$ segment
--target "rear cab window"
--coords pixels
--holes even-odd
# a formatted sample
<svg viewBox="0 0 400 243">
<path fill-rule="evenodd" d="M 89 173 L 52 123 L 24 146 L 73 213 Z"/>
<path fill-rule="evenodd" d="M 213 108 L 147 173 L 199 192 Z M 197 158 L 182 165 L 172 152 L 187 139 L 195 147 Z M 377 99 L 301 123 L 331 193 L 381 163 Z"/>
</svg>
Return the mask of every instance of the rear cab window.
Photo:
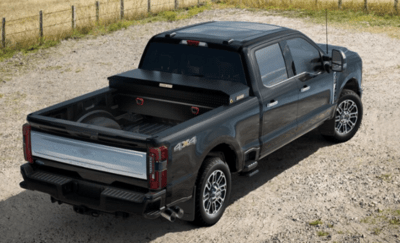
<svg viewBox="0 0 400 243">
<path fill-rule="evenodd" d="M 268 87 L 275 85 L 287 79 L 288 79 L 288 75 L 285 63 L 281 49 L 278 43 L 271 45 L 258 50 L 255 52 L 256 60 L 258 65 L 261 78 L 263 84 Z"/>
<path fill-rule="evenodd" d="M 239 53 L 234 51 L 224 50 L 200 46 L 193 46 L 181 44 L 177 44 L 157 42 L 151 42 L 145 52 L 140 69 L 180 74 L 191 76 L 203 77 L 212 80 L 224 80 L 241 83 L 247 85 L 245 75 L 241 58 Z"/>
</svg>

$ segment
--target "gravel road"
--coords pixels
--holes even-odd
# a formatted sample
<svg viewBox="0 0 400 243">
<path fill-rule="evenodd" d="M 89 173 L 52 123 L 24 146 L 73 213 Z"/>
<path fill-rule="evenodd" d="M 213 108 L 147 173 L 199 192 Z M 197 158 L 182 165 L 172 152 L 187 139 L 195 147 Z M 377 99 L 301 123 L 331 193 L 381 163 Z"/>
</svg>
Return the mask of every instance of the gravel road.
<svg viewBox="0 0 400 243">
<path fill-rule="evenodd" d="M 137 67 L 146 43 L 153 34 L 177 27 L 212 20 L 236 20 L 269 23 L 300 30 L 317 42 L 325 43 L 325 26 L 314 24 L 308 21 L 275 16 L 267 12 L 226 9 L 206 11 L 188 20 L 153 23 L 137 26 L 99 37 L 63 41 L 59 46 L 26 56 L 19 55 L 0 64 L 0 238 L 0 242 L 218 242 L 312 242 L 321 241 L 354 242 L 400 242 L 400 79 L 400 40 L 381 35 L 330 27 L 329 43 L 346 47 L 359 53 L 363 59 L 364 71 L 363 89 L 364 119 L 358 134 L 351 140 L 342 144 L 332 144 L 324 140 L 317 131 L 311 132 L 272 154 L 260 162 L 260 173 L 250 178 L 233 176 L 233 193 L 230 203 L 223 217 L 215 226 L 207 228 L 197 228 L 186 222 L 178 221 L 171 223 L 162 218 L 150 221 L 136 215 L 124 220 L 107 214 L 96 218 L 75 214 L 70 206 L 52 204 L 48 196 L 37 192 L 25 191 L 18 186 L 21 179 L 19 167 L 23 162 L 21 127 L 28 113 L 109 85 L 106 77 Z"/>
</svg>

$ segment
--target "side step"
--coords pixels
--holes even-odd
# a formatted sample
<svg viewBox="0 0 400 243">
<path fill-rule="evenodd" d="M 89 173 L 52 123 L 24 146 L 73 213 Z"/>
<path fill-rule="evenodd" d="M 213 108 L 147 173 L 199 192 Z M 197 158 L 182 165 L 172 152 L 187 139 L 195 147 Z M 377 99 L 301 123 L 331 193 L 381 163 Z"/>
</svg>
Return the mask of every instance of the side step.
<svg viewBox="0 0 400 243">
<path fill-rule="evenodd" d="M 243 169 L 241 173 L 242 176 L 250 177 L 258 173 L 259 171 L 259 170 L 255 168 L 258 166 L 258 162 L 256 161 L 251 161 L 247 162 Z"/>
</svg>

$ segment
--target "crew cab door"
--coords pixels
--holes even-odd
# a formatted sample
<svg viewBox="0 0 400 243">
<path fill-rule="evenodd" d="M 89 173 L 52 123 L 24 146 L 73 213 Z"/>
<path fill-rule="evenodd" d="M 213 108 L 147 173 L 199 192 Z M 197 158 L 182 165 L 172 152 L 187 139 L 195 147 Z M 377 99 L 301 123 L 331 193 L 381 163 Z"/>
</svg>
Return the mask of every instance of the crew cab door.
<svg viewBox="0 0 400 243">
<path fill-rule="evenodd" d="M 311 41 L 304 38 L 299 37 L 286 40 L 294 64 L 293 69 L 296 78 L 300 83 L 297 117 L 298 126 L 297 131 L 298 134 L 302 134 L 309 131 L 317 126 L 323 121 L 329 118 L 332 110 L 333 85 L 333 75 L 324 71 L 321 53 L 321 50 Z"/>
<path fill-rule="evenodd" d="M 295 137 L 297 126 L 297 105 L 299 92 L 299 81 L 293 77 L 293 72 L 287 67 L 290 62 L 289 52 L 285 42 L 270 43 L 266 46 L 261 46 L 254 51 L 254 56 L 257 63 L 260 76 L 258 88 L 262 98 L 262 124 L 261 141 L 262 145 L 261 152 L 261 157 L 267 155 L 288 142 Z"/>
</svg>

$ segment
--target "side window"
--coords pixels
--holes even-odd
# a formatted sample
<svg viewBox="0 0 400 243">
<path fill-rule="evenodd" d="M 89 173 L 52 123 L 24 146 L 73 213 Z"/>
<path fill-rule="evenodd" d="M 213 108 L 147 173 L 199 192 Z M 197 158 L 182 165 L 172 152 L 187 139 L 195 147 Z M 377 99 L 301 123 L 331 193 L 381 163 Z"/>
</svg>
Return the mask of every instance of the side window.
<svg viewBox="0 0 400 243">
<path fill-rule="evenodd" d="M 287 72 L 284 60 L 279 44 L 275 44 L 256 51 L 255 54 L 259 69 L 262 81 L 265 86 L 270 86 L 278 83 L 288 78 Z"/>
<path fill-rule="evenodd" d="M 294 38 L 296 39 L 287 40 L 287 43 L 291 52 L 292 57 L 295 65 L 295 75 L 305 72 L 313 73 L 318 71 L 321 67 L 321 59 L 319 51 L 307 41 L 301 38 Z"/>
</svg>

